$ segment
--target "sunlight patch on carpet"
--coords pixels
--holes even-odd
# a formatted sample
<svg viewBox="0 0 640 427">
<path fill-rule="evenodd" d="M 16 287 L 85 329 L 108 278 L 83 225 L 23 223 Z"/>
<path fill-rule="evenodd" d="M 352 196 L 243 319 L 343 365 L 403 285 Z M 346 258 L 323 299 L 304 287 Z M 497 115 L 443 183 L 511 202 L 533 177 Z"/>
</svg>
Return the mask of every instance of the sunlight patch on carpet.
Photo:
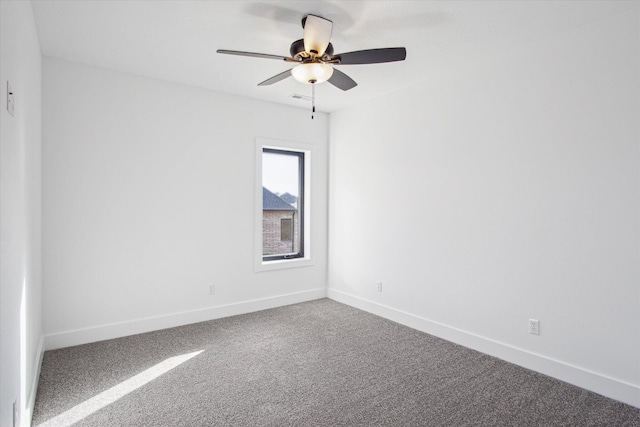
<svg viewBox="0 0 640 427">
<path fill-rule="evenodd" d="M 37 427 L 68 427 L 116 401 L 196 356 L 202 353 L 204 350 L 194 352 L 169 358 L 123 382 L 83 402 L 47 421 L 38 425 Z"/>
</svg>

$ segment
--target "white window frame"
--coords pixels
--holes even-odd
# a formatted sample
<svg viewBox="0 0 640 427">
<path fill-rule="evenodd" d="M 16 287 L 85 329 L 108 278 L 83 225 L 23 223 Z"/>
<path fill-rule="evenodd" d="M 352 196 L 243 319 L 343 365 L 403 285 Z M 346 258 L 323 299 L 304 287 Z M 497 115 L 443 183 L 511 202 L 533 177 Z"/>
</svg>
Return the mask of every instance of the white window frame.
<svg viewBox="0 0 640 427">
<path fill-rule="evenodd" d="M 254 248 L 254 270 L 258 272 L 301 267 L 313 265 L 313 261 L 311 257 L 311 225 L 312 221 L 311 208 L 312 193 L 311 188 L 311 166 L 312 146 L 308 144 L 261 138 L 256 138 L 255 145 L 255 168 L 256 174 L 255 179 Z M 263 206 L 262 175 L 262 157 L 264 148 L 300 152 L 304 153 L 304 223 L 303 228 L 304 238 L 303 242 L 304 248 L 304 257 L 289 259 L 282 259 L 267 261 L 263 261 Z"/>
</svg>

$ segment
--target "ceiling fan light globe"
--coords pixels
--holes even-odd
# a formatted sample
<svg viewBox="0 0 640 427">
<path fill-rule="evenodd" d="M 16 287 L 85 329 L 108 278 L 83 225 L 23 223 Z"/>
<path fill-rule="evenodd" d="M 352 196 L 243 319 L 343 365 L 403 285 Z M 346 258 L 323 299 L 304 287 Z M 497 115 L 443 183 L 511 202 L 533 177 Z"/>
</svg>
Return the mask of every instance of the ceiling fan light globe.
<svg viewBox="0 0 640 427">
<path fill-rule="evenodd" d="M 301 64 L 293 68 L 291 71 L 292 76 L 299 82 L 306 84 L 315 84 L 327 81 L 333 75 L 333 67 L 327 64 L 319 63 L 307 63 L 305 64 Z"/>
</svg>

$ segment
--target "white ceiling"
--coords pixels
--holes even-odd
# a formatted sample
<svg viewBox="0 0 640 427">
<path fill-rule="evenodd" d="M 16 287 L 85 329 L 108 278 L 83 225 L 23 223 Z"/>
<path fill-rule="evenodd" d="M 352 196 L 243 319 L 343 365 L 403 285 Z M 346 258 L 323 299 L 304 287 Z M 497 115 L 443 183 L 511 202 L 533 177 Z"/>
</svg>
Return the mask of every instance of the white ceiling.
<svg viewBox="0 0 640 427">
<path fill-rule="evenodd" d="M 289 68 L 288 64 L 281 61 L 216 54 L 216 49 L 238 50 L 288 56 L 290 43 L 302 37 L 301 19 L 307 12 L 322 16 L 334 22 L 332 41 L 336 53 L 365 49 L 403 46 L 407 48 L 407 60 L 402 62 L 368 65 L 346 65 L 339 68 L 360 84 L 346 93 L 326 83 L 317 86 L 317 109 L 330 113 L 414 84 L 433 84 L 439 76 L 499 53 L 523 49 L 540 39 L 550 37 L 597 20 L 605 16 L 639 6 L 637 1 L 292 1 L 254 1 L 114 0 L 33 0 L 33 7 L 43 55 L 268 101 L 309 108 L 309 102 L 289 98 L 293 94 L 310 95 L 310 86 L 298 83 L 290 78 L 271 86 L 257 87 L 258 83 Z"/>
</svg>

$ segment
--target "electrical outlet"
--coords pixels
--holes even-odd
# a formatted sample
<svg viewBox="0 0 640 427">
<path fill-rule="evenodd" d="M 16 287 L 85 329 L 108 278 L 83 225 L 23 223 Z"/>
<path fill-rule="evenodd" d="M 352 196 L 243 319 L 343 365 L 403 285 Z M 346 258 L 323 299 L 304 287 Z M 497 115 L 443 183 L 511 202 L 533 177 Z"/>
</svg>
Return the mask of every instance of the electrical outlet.
<svg viewBox="0 0 640 427">
<path fill-rule="evenodd" d="M 214 295 L 215 293 L 215 285 L 211 284 L 210 286 L 209 284 L 209 295 Z"/>
<path fill-rule="evenodd" d="M 539 321 L 534 319 L 529 319 L 529 333 L 535 335 L 539 335 L 540 333 L 539 325 Z"/>
<path fill-rule="evenodd" d="M 377 282 L 377 290 L 378 292 L 382 292 L 383 290 L 383 282 Z"/>
</svg>

